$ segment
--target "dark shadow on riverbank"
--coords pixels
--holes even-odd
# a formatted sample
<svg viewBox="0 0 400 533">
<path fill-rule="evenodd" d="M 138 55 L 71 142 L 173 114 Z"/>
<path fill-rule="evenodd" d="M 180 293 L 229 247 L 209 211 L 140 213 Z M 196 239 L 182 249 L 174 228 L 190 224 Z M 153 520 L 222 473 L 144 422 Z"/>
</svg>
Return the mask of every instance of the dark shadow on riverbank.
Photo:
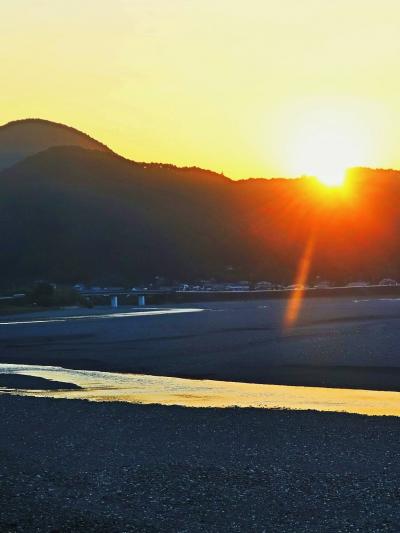
<svg viewBox="0 0 400 533">
<path fill-rule="evenodd" d="M 82 388 L 72 383 L 61 382 L 49 380 L 39 377 L 28 376 L 20 374 L 0 374 L 0 388 L 3 387 L 9 389 L 22 389 L 26 390 L 30 389 L 35 390 L 78 390 Z"/>
</svg>

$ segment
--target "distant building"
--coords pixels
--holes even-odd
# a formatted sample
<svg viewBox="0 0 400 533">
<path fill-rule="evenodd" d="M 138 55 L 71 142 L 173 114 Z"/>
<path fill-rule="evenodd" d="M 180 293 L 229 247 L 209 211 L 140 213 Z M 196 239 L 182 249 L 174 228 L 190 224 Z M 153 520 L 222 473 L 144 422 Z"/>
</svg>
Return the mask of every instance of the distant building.
<svg viewBox="0 0 400 533">
<path fill-rule="evenodd" d="M 380 286 L 396 286 L 397 284 L 398 283 L 394 280 L 389 278 L 383 278 L 379 283 Z"/>
<path fill-rule="evenodd" d="M 236 291 L 245 291 L 250 290 L 250 283 L 247 281 L 238 281 L 240 282 L 229 284 L 226 288 L 227 290 Z"/>
<path fill-rule="evenodd" d="M 321 289 L 325 289 L 330 287 L 330 282 L 326 281 L 319 281 L 314 284 L 314 288 Z"/>
<path fill-rule="evenodd" d="M 255 284 L 255 290 L 270 290 L 274 288 L 274 286 L 272 282 L 266 281 L 260 281 Z"/>
<path fill-rule="evenodd" d="M 211 291 L 222 291 L 226 290 L 226 284 L 213 281 L 204 281 L 202 286 L 201 287 L 202 290 Z"/>
<path fill-rule="evenodd" d="M 103 291 L 104 290 L 100 287 L 96 286 L 92 287 L 91 286 L 88 290 L 88 292 L 95 293 L 99 293 Z"/>
<path fill-rule="evenodd" d="M 83 284 L 75 284 L 73 287 L 74 290 L 78 292 L 84 292 L 86 290 L 86 286 Z"/>
<path fill-rule="evenodd" d="M 346 286 L 350 288 L 363 287 L 367 287 L 370 285 L 369 282 L 363 281 L 355 281 L 353 282 L 349 282 Z"/>
</svg>

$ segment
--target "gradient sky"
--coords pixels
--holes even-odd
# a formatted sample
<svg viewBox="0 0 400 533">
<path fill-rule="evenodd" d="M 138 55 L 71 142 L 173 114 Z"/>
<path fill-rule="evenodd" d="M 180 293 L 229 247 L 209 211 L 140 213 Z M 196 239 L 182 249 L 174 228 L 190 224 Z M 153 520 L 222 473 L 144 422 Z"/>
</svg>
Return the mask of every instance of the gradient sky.
<svg viewBox="0 0 400 533">
<path fill-rule="evenodd" d="M 1 123 L 24 117 L 38 117 L 62 122 L 83 130 L 125 156 L 140 161 L 159 161 L 210 168 L 233 177 L 297 175 L 324 171 L 326 158 L 331 158 L 329 165 L 359 165 L 400 168 L 400 0 L 3 0 L 0 7 Z"/>
</svg>

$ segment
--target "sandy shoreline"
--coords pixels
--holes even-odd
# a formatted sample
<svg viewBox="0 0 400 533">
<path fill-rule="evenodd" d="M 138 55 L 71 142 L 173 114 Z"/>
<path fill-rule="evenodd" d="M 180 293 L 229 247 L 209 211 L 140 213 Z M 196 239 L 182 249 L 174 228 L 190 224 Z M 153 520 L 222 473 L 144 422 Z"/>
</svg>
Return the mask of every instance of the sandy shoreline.
<svg viewBox="0 0 400 533">
<path fill-rule="evenodd" d="M 312 412 L 264 411 L 249 409 L 196 409 L 118 404 L 97 404 L 81 401 L 37 399 L 2 396 L 0 400 L 1 433 L 0 448 L 3 459 L 0 464 L 0 531 L 108 531 L 339 531 L 398 531 L 400 508 L 398 498 L 400 487 L 400 419 Z"/>
</svg>

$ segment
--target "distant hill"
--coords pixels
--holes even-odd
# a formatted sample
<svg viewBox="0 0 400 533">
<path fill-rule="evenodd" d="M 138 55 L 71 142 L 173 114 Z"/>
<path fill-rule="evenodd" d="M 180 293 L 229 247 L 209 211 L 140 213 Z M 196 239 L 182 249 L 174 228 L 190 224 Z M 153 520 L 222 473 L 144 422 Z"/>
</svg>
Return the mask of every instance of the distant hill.
<svg viewBox="0 0 400 533">
<path fill-rule="evenodd" d="M 254 179 L 233 181 L 219 174 L 196 168 L 179 168 L 169 165 L 138 163 L 126 160 L 106 149 L 88 149 L 77 146 L 54 146 L 27 157 L 0 173 L 0 284 L 4 286 L 41 279 L 59 282 L 82 282 L 113 284 L 132 284 L 162 276 L 170 280 L 221 279 L 267 280 L 289 284 L 293 280 L 303 251 L 311 235 L 316 247 L 312 259 L 311 276 L 340 281 L 364 279 L 377 280 L 386 277 L 400 279 L 400 171 L 355 169 L 349 174 L 347 192 L 328 192 L 311 178 L 293 179 Z"/>
<path fill-rule="evenodd" d="M 110 150 L 104 145 L 85 134 L 73 128 L 64 125 L 41 119 L 26 119 L 11 122 L 0 127 L 0 170 L 10 166 L 30 155 L 37 153 L 51 147 L 58 146 L 80 146 L 81 148 L 105 151 Z"/>
<path fill-rule="evenodd" d="M 0 173 L 0 207 L 2 230 L 0 237 L 2 260 L 0 264 L 0 278 L 5 279 L 104 280 L 140 279 L 163 274 L 176 277 L 199 276 L 223 269 L 226 261 L 231 262 L 235 255 L 237 231 L 231 221 L 230 202 L 226 200 L 231 181 L 218 175 L 195 169 L 182 170 L 156 165 L 143 165 L 130 162 L 106 152 L 92 151 L 76 147 L 56 147 L 32 156 Z"/>
</svg>

